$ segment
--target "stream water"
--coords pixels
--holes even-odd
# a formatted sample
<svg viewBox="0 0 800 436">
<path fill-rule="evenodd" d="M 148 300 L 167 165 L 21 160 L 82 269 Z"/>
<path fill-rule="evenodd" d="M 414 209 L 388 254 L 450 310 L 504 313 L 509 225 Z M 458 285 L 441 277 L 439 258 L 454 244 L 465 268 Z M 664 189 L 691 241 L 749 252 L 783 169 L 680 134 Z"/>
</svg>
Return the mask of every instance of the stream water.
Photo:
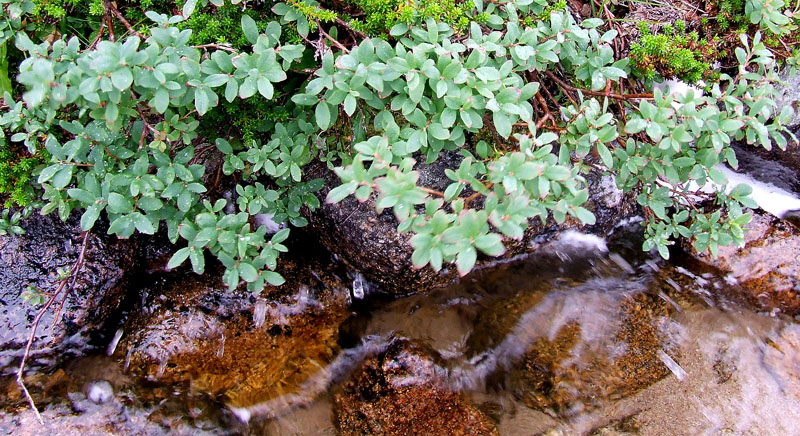
<svg viewBox="0 0 800 436">
<path fill-rule="evenodd" d="M 607 244 L 598 238 L 570 233 L 533 255 L 473 273 L 458 284 L 421 295 L 392 300 L 380 297 L 353 299 L 352 291 L 330 355 L 319 358 L 311 370 L 291 359 L 308 360 L 306 351 L 283 359 L 280 370 L 298 372 L 289 385 L 244 399 L 210 389 L 209 375 L 194 369 L 188 382 L 171 378 L 168 356 L 154 377 L 137 377 L 131 373 L 130 352 L 99 353 L 66 363 L 61 369 L 39 375 L 46 432 L 36 422 L 34 416 L 8 386 L 5 413 L 0 416 L 0 434 L 219 434 L 338 435 L 335 409 L 342 384 L 368 357 L 382 352 L 399 337 L 425 348 L 431 361 L 419 363 L 428 370 L 408 373 L 396 382 L 404 386 L 431 385 L 461 394 L 465 401 L 489 419 L 501 435 L 639 434 L 644 435 L 800 435 L 800 326 L 794 319 L 748 310 L 735 299 L 737 284 L 680 258 L 667 262 L 641 254 L 631 238 L 621 237 Z M 250 331 L 274 331 L 276 325 L 293 326 L 289 318 L 324 309 L 311 292 L 281 306 L 253 299 Z M 192 359 L 209 361 L 240 352 L 243 342 L 224 337 L 208 353 L 192 353 Z M 215 319 L 197 318 L 192 331 L 217 328 Z M 116 348 L 119 337 L 110 340 Z"/>
</svg>

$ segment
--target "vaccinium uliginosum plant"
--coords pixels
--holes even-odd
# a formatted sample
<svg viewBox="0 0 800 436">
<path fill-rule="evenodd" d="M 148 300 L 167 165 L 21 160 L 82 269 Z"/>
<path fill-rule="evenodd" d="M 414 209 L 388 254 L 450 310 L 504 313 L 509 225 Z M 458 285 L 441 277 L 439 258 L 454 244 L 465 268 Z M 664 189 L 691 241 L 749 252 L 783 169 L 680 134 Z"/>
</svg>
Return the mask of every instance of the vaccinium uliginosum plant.
<svg viewBox="0 0 800 436">
<path fill-rule="evenodd" d="M 391 209 L 402 232 L 412 232 L 413 265 L 438 269 L 453 261 L 462 275 L 473 268 L 479 252 L 492 256 L 503 254 L 505 239 L 521 238 L 532 219 L 563 221 L 569 217 L 591 224 L 596 218 L 585 205 L 589 196 L 585 176 L 590 170 L 612 174 L 623 191 L 636 193 L 646 216 L 646 249 L 657 249 L 665 258 L 674 237 L 691 238 L 698 249 L 716 252 L 718 246 L 740 242 L 749 217 L 741 206 L 753 206 L 746 185 L 727 190 L 725 176 L 713 166 L 723 162 L 737 166 L 730 142 L 735 139 L 766 147 L 786 145 L 781 122 L 789 113 L 776 114 L 772 94 L 774 60 L 757 35 L 736 51 L 740 69 L 734 77 L 724 74 L 706 95 L 670 96 L 631 80 L 628 58 L 616 58 L 613 46 L 623 40 L 612 23 L 596 18 L 577 22 L 568 10 L 550 7 L 546 0 L 516 0 L 487 3 L 473 0 L 471 24 L 461 32 L 433 19 L 400 20 L 383 38 L 368 38 L 348 27 L 352 40 L 336 39 L 335 27 L 326 32 L 328 14 L 316 3 L 292 2 L 275 5 L 276 20 L 261 28 L 247 15 L 242 16 L 242 31 L 253 46 L 243 53 L 223 45 L 189 46 L 191 30 L 174 27 L 194 10 L 197 2 L 186 2 L 182 16 L 147 13 L 154 24 L 146 38 L 135 35 L 82 47 L 75 37 L 36 43 L 23 31 L 14 35 L 15 46 L 27 56 L 19 66 L 18 82 L 26 88 L 20 99 L 5 94 L 7 109 L 0 119 L 4 140 L 24 145 L 31 154 L 45 149 L 47 162 L 34 170 L 44 213 L 57 212 L 63 220 L 73 211 L 81 211 L 81 228 L 91 230 L 103 212 L 109 217 L 109 233 L 128 238 L 135 232 L 153 234 L 163 221 L 172 242 L 184 244 L 168 263 L 174 267 L 189 259 L 196 272 L 203 272 L 205 250 L 216 255 L 226 267 L 224 280 L 232 289 L 244 280 L 253 291 L 283 280 L 274 270 L 288 228 L 270 236 L 252 218 L 259 213 L 271 213 L 277 221 L 303 226 L 300 207 L 316 208 L 320 180 L 304 180 L 303 167 L 313 159 L 325 159 L 343 182 L 328 192 L 327 201 L 336 203 L 351 195 L 362 201 L 375 195 L 378 210 Z M 223 100 L 263 99 L 288 108 L 289 117 L 267 126 L 260 141 L 243 141 L 220 132 L 216 137 L 200 137 L 205 115 Z M 445 172 L 451 183 L 443 193 L 419 184 L 418 165 L 435 161 L 444 152 L 460 152 L 461 164 Z M 233 196 L 229 202 L 215 191 L 222 174 L 233 182 Z M 306 44 L 287 44 L 280 22 Z M 19 28 L 19 20 L 8 14 L 1 28 Z M 201 158 L 208 152 L 222 156 L 216 167 Z M 2 2 L 5 12 L 13 6 L 23 12 L 25 1 Z M 691 188 L 710 183 L 716 188 L 708 195 Z M 342 148 L 345 136 L 354 142 Z"/>
</svg>

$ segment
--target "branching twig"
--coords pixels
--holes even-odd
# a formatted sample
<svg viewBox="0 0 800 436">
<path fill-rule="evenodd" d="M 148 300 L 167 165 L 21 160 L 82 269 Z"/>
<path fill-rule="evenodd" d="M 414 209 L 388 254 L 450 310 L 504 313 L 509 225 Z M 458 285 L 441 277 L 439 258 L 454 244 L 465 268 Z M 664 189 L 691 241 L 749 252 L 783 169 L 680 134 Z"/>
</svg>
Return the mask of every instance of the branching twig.
<svg viewBox="0 0 800 436">
<path fill-rule="evenodd" d="M 653 99 L 653 94 L 649 93 L 631 94 L 621 94 L 601 92 L 589 90 L 573 87 L 557 77 L 556 75 L 547 70 L 546 75 L 557 83 L 561 87 L 566 90 L 569 90 L 595 96 L 608 97 L 622 100 L 641 99 L 646 99 L 650 100 Z"/>
<path fill-rule="evenodd" d="M 98 33 L 96 37 L 92 43 L 88 46 L 87 50 L 93 50 L 96 45 L 98 44 L 101 39 L 104 32 L 104 30 L 106 26 L 105 20 L 101 20 L 101 25 L 98 31 Z"/>
<path fill-rule="evenodd" d="M 419 186 L 418 188 L 425 192 L 430 194 L 436 196 L 444 198 L 446 196 L 442 192 L 429 188 L 423 186 Z"/>
<path fill-rule="evenodd" d="M 464 203 L 465 207 L 469 206 L 470 203 L 481 195 L 481 192 L 474 192 L 474 193 L 465 198 Z M 485 189 L 489 190 L 493 187 L 494 183 L 492 182 L 488 182 L 490 183 L 484 185 Z"/>
<path fill-rule="evenodd" d="M 120 20 L 130 33 L 142 39 L 144 39 L 141 34 L 136 31 L 119 11 L 115 5 L 113 1 L 106 0 L 104 3 L 106 10 L 111 12 L 116 18 Z M 109 30 L 111 30 L 111 26 L 109 24 Z"/>
<path fill-rule="evenodd" d="M 342 26 L 352 34 L 362 39 L 367 39 L 368 37 L 367 35 L 360 31 L 353 28 L 346 22 L 340 18 L 336 16 L 335 21 L 336 23 Z"/>
<path fill-rule="evenodd" d="M 192 46 L 192 48 L 201 49 L 207 49 L 212 48 L 226 51 L 235 53 L 237 50 L 226 44 L 202 44 L 200 45 L 196 45 Z"/>
<path fill-rule="evenodd" d="M 38 326 L 41 319 L 62 291 L 66 288 L 67 292 L 63 299 L 68 297 L 70 290 L 74 287 L 77 276 L 85 261 L 85 255 L 88 243 L 89 232 L 83 232 L 81 250 L 78 258 L 72 267 L 69 274 L 60 280 L 58 286 L 46 303 L 40 310 L 35 317 L 31 326 L 31 330 L 17 374 L 16 380 L 35 414 L 40 424 L 44 424 L 41 415 L 24 383 L 23 375 L 26 361 L 29 356 L 35 337 Z M 54 324 L 60 312 L 60 309 L 54 319 Z M 69 287 L 66 286 L 69 282 Z"/>
<path fill-rule="evenodd" d="M 317 21 L 317 25 L 319 33 L 322 35 L 327 39 L 332 42 L 332 44 L 346 53 L 350 54 L 350 50 L 343 45 L 341 43 L 326 32 L 324 30 L 321 24 Z"/>
</svg>

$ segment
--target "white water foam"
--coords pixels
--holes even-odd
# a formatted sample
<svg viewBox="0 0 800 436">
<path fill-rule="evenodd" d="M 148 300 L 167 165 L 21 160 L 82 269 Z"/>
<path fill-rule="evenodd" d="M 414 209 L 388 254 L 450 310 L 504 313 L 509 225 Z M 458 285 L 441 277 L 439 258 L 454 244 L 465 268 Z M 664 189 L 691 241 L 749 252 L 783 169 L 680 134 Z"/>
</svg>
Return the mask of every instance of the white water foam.
<svg viewBox="0 0 800 436">
<path fill-rule="evenodd" d="M 244 423 L 248 423 L 253 418 L 270 419 L 282 416 L 298 407 L 312 403 L 315 399 L 326 392 L 334 384 L 340 381 L 354 368 L 365 360 L 368 356 L 380 353 L 386 350 L 390 344 L 389 335 L 382 336 L 370 336 L 365 338 L 362 344 L 357 347 L 343 351 L 329 364 L 301 384 L 296 393 L 283 395 L 251 406 L 243 407 L 228 406 L 229 410 Z"/>
</svg>

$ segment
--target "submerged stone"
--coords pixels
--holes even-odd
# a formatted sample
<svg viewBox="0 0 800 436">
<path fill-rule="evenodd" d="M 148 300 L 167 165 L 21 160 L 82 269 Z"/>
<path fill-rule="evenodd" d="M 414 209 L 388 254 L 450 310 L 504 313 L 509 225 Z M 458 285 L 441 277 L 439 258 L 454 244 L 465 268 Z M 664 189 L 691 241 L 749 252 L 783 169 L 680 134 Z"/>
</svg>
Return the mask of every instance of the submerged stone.
<svg viewBox="0 0 800 436">
<path fill-rule="evenodd" d="M 658 296 L 657 282 L 648 285 L 639 280 L 625 280 L 613 277 L 633 268 L 628 264 L 616 265 L 622 261 L 597 259 L 596 267 L 586 267 L 571 280 L 540 281 L 521 286 L 519 292 L 491 303 L 477 317 L 473 333 L 468 342 L 469 355 L 486 360 L 504 355 L 506 360 L 495 364 L 496 371 L 488 378 L 491 383 L 504 385 L 529 407 L 561 415 L 571 415 L 600 406 L 608 401 L 631 395 L 667 376 L 670 372 L 661 357 L 661 352 L 674 356 L 674 342 L 670 335 L 671 313 L 676 310 L 668 301 Z"/>
<path fill-rule="evenodd" d="M 774 340 L 770 339 L 766 341 L 767 347 L 765 347 L 763 360 L 765 365 L 770 371 L 780 385 L 783 393 L 794 398 L 795 400 L 800 401 L 800 325 L 796 324 L 789 324 L 782 329 Z"/>
<path fill-rule="evenodd" d="M 124 337 L 117 348 L 116 356 L 125 361 L 125 367 L 135 375 L 164 384 L 188 384 L 193 392 L 206 393 L 233 407 L 243 407 L 294 392 L 302 382 L 334 358 L 338 350 L 338 327 L 348 314 L 346 310 L 348 291 L 336 275 L 323 265 L 310 260 L 301 264 L 282 258 L 279 268 L 287 281 L 282 287 L 265 289 L 260 300 L 245 290 L 228 291 L 219 278 L 221 271 L 211 271 L 203 276 L 190 275 L 171 280 L 147 291 L 149 295 L 141 313 L 128 323 L 126 331 L 132 332 Z"/>
<path fill-rule="evenodd" d="M 754 211 L 752 220 L 745 235 L 745 243 L 743 247 L 720 247 L 716 259 L 708 253 L 699 253 L 689 247 L 690 254 L 696 259 L 726 274 L 731 282 L 737 282 L 743 292 L 743 298 L 757 309 L 764 310 L 778 309 L 791 316 L 800 315 L 800 259 L 800 229 L 783 220 L 761 211 Z"/>
<path fill-rule="evenodd" d="M 587 344 L 581 339 L 580 324 L 572 323 L 563 327 L 553 339 L 542 339 L 532 346 L 511 373 L 512 389 L 530 407 L 538 409 L 550 409 L 560 414 L 572 414 L 587 408 L 595 407 L 610 399 L 617 399 L 631 395 L 652 384 L 669 374 L 669 370 L 658 356 L 666 342 L 659 332 L 658 319 L 668 316 L 668 309 L 664 303 L 645 294 L 640 294 L 633 299 L 625 302 L 620 308 L 620 328 L 614 336 L 602 339 L 600 343 Z"/>
<path fill-rule="evenodd" d="M 385 352 L 368 358 L 355 372 L 352 377 L 339 388 L 334 397 L 335 421 L 340 434 L 349 436 L 366 435 L 497 435 L 497 431 L 489 418 L 475 407 L 460 393 L 449 390 L 440 381 L 441 370 L 433 356 L 434 351 L 404 339 L 394 340 Z"/>
</svg>

